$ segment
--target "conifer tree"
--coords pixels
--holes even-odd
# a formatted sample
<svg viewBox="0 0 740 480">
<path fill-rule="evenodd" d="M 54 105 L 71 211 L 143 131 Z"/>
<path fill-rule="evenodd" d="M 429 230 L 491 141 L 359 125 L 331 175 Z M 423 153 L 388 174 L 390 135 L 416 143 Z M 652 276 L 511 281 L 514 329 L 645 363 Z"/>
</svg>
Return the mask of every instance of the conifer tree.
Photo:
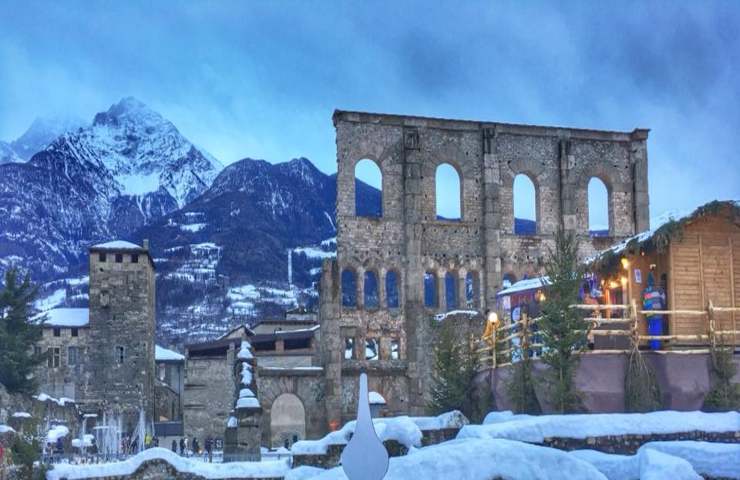
<svg viewBox="0 0 740 480">
<path fill-rule="evenodd" d="M 473 382 L 476 370 L 476 359 L 472 347 L 468 341 L 456 338 L 452 323 L 443 321 L 439 328 L 436 342 L 434 346 L 434 371 L 432 376 L 431 399 L 429 406 L 430 411 L 434 414 L 438 414 L 452 410 L 459 410 L 469 418 L 473 416 L 476 405 L 473 393 Z"/>
<path fill-rule="evenodd" d="M 34 353 L 34 347 L 41 337 L 42 333 L 40 321 L 33 322 L 29 321 L 33 311 L 33 303 L 37 294 L 37 288 L 31 284 L 28 274 L 19 282 L 17 269 L 10 269 L 5 274 L 4 285 L 0 293 L 0 383 L 4 385 L 9 392 L 31 393 L 35 387 L 33 372 L 36 366 L 45 359 L 43 355 Z"/>
<path fill-rule="evenodd" d="M 556 235 L 555 249 L 550 251 L 545 270 L 551 283 L 548 289 L 547 299 L 543 302 L 541 319 L 539 325 L 543 345 L 542 360 L 549 367 L 546 378 L 549 389 L 549 396 L 556 411 L 562 413 L 577 411 L 580 407 L 580 395 L 576 388 L 574 379 L 578 363 L 578 355 L 587 345 L 587 323 L 583 318 L 583 314 L 570 306 L 579 303 L 579 287 L 583 277 L 583 268 L 579 263 L 577 254 L 578 244 L 573 234 L 559 230 Z"/>
</svg>

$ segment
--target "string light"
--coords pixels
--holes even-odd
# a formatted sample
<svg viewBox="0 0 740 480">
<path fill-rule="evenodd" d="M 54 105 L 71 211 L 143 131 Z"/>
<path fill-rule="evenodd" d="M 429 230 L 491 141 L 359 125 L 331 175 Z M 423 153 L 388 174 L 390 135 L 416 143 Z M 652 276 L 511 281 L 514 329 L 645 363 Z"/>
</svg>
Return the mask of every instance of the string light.
<svg viewBox="0 0 740 480">
<path fill-rule="evenodd" d="M 630 269 L 629 268 L 630 263 L 628 259 L 626 257 L 621 259 L 621 263 L 622 267 L 626 270 Z"/>
</svg>

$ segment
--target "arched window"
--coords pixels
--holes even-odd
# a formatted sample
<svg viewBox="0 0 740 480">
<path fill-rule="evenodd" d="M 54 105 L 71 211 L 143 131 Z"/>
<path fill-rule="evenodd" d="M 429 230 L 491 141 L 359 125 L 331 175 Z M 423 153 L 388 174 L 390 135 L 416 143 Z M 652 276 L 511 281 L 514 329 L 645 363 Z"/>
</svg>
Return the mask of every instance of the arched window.
<svg viewBox="0 0 740 480">
<path fill-rule="evenodd" d="M 364 288 L 363 286 L 364 294 L 363 302 L 365 308 L 373 309 L 378 308 L 380 303 L 379 294 L 378 281 L 377 274 L 373 271 L 366 271 L 364 275 Z"/>
<path fill-rule="evenodd" d="M 457 292 L 457 282 L 455 277 L 452 272 L 447 272 L 445 275 L 445 300 L 446 310 L 449 311 L 457 309 L 458 305 Z"/>
<path fill-rule="evenodd" d="M 588 188 L 588 201 L 587 208 L 588 212 L 589 230 L 590 235 L 595 237 L 604 236 L 608 236 L 610 227 L 609 222 L 609 201 L 607 188 L 603 181 L 595 177 L 589 179 Z"/>
<path fill-rule="evenodd" d="M 517 174 L 514 180 L 513 187 L 514 232 L 517 235 L 535 235 L 537 232 L 536 223 L 537 219 L 536 214 L 536 192 L 534 184 L 530 178 L 524 174 Z"/>
<path fill-rule="evenodd" d="M 437 219 L 450 220 L 460 220 L 462 217 L 461 202 L 461 186 L 460 177 L 456 169 L 451 164 L 443 163 L 438 166 L 436 170 L 435 177 L 436 215 Z"/>
<path fill-rule="evenodd" d="M 433 272 L 426 272 L 424 275 L 424 306 L 431 308 L 436 308 L 438 304 L 437 301 L 437 275 Z"/>
<path fill-rule="evenodd" d="M 344 269 L 341 274 L 341 283 L 342 305 L 346 307 L 356 307 L 357 303 L 357 287 L 355 273 L 352 269 Z"/>
<path fill-rule="evenodd" d="M 391 270 L 386 273 L 385 283 L 386 297 L 387 308 L 399 308 L 400 304 L 398 281 L 398 275 L 395 271 Z"/>
<path fill-rule="evenodd" d="M 355 166 L 355 196 L 356 216 L 361 217 L 382 217 L 382 174 L 380 169 L 374 161 L 367 159 L 362 159 Z"/>
<path fill-rule="evenodd" d="M 477 307 L 479 303 L 479 283 L 478 272 L 470 272 L 466 273 L 465 282 L 465 295 L 467 307 Z"/>
</svg>

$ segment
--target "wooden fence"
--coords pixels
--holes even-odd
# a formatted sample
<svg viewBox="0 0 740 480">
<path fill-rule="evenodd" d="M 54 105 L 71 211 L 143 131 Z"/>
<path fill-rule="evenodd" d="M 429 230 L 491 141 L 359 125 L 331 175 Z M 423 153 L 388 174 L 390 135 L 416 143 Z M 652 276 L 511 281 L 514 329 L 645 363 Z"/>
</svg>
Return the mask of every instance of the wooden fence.
<svg viewBox="0 0 740 480">
<path fill-rule="evenodd" d="M 578 304 L 570 307 L 588 312 L 596 312 L 600 311 L 621 312 L 619 317 L 604 318 L 596 316 L 587 316 L 583 319 L 588 322 L 587 336 L 625 336 L 629 338 L 631 348 L 635 348 L 643 342 L 651 340 L 693 342 L 694 348 L 682 348 L 678 350 L 654 350 L 659 353 L 673 352 L 678 353 L 708 353 L 710 348 L 717 345 L 739 345 L 740 331 L 733 321 L 733 330 L 716 330 L 714 316 L 717 312 L 740 312 L 740 307 L 716 307 L 710 299 L 706 310 L 639 310 L 634 299 L 630 305 L 590 305 Z M 492 337 L 482 339 L 475 351 L 477 355 L 480 369 L 495 368 L 508 365 L 520 358 L 538 356 L 543 346 L 539 338 L 537 330 L 533 329 L 542 317 L 530 318 L 523 313 L 520 320 L 500 327 L 494 330 Z M 697 334 L 650 335 L 640 334 L 640 316 L 648 317 L 652 315 L 671 315 L 702 316 L 707 318 L 707 333 Z M 591 353 L 628 353 L 630 349 L 609 349 L 607 350 L 586 350 Z M 595 329 L 603 324 L 625 324 L 627 329 Z"/>
</svg>

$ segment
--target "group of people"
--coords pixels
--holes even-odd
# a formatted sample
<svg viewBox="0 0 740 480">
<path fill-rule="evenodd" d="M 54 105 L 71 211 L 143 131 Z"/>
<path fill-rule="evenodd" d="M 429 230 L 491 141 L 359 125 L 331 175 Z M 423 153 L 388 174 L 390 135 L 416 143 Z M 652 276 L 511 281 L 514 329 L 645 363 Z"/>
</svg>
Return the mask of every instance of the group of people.
<svg viewBox="0 0 740 480">
<path fill-rule="evenodd" d="M 205 441 L 204 449 L 202 450 L 197 438 L 193 437 L 191 442 L 189 442 L 187 437 L 182 437 L 179 442 L 179 454 L 182 456 L 198 455 L 203 454 L 208 460 L 208 462 L 212 462 L 215 440 L 208 436 Z M 172 441 L 171 448 L 174 453 L 178 453 L 178 442 L 173 439 Z"/>
</svg>

